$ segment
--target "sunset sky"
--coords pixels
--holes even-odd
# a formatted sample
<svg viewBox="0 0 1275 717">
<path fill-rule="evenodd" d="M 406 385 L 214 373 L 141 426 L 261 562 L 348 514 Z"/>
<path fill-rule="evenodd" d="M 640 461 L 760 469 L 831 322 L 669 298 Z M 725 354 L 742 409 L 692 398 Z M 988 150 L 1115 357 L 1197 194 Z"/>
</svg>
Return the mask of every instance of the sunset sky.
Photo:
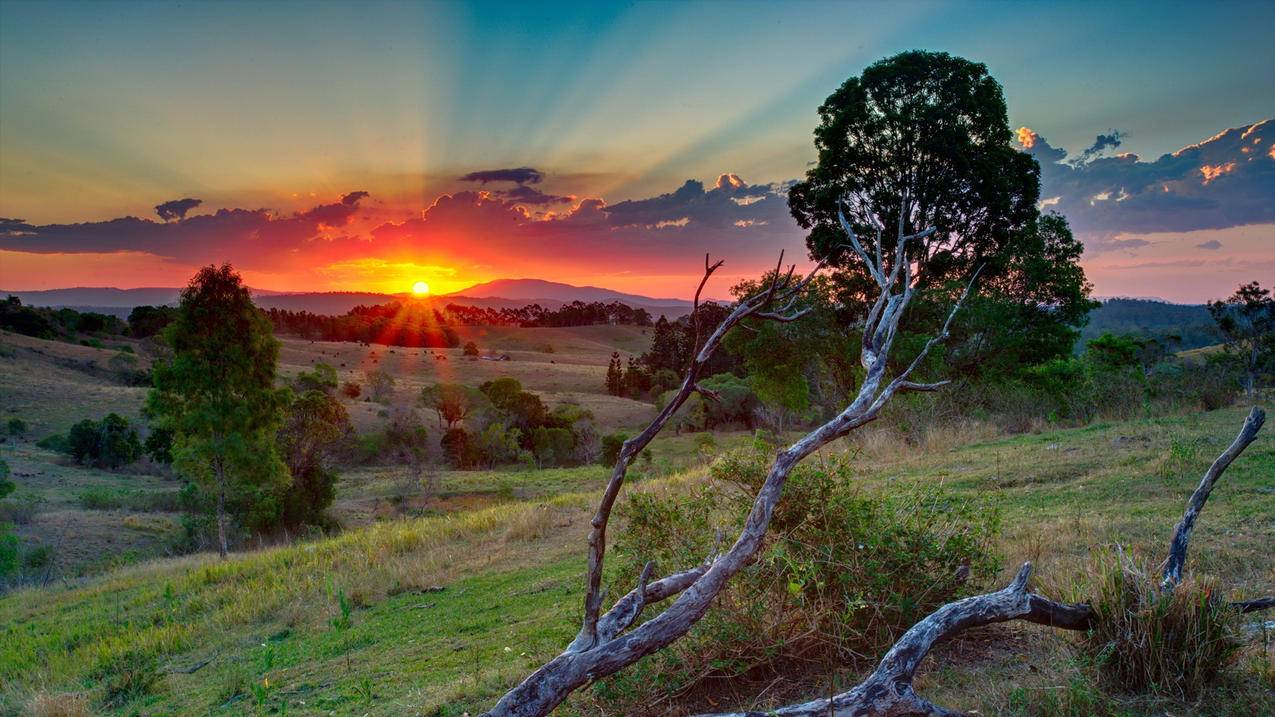
<svg viewBox="0 0 1275 717">
<path fill-rule="evenodd" d="M 693 292 L 706 250 L 726 261 L 715 295 L 772 264 L 780 248 L 804 258 L 803 234 L 786 211 L 785 187 L 812 162 L 816 107 L 843 81 L 874 61 L 911 47 L 947 51 L 984 63 L 1003 85 L 1020 145 L 1042 162 L 1044 204 L 1066 215 L 1088 248 L 1083 261 L 1098 296 L 1150 296 L 1193 302 L 1224 295 L 1241 282 L 1275 275 L 1275 3 L 596 3 L 511 4 L 483 3 L 31 3 L 0 1 L 0 289 L 25 290 L 74 286 L 180 286 L 200 264 L 231 260 L 252 286 L 266 289 L 407 291 L 421 280 L 439 294 L 497 278 L 534 277 L 663 297 L 684 297 Z"/>
</svg>

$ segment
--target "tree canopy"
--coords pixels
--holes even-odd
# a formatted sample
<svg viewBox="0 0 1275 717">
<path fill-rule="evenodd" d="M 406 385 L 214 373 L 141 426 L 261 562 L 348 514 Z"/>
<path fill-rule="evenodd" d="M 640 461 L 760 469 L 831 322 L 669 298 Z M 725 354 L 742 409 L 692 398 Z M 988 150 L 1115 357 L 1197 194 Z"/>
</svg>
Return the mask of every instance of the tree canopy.
<svg viewBox="0 0 1275 717">
<path fill-rule="evenodd" d="M 814 133 L 818 162 L 789 193 L 791 215 L 808 231 L 807 244 L 813 258 L 826 259 L 834 269 L 841 297 L 857 314 L 863 298 L 874 289 L 864 265 L 854 257 L 838 215 L 842 213 L 870 255 L 880 251 L 890 265 L 899 232 L 912 235 L 933 227 L 933 233 L 910 243 L 907 260 L 915 267 L 922 298 L 934 302 L 950 299 L 980 266 L 979 303 L 957 319 L 955 351 L 967 351 L 965 365 L 972 368 L 990 355 L 1028 363 L 1069 352 L 1089 307 L 1089 286 L 1077 262 L 1082 248 L 1060 216 L 1042 217 L 1039 210 L 1039 167 L 1033 157 L 1014 148 L 1003 92 L 984 65 L 942 53 L 909 50 L 876 63 L 843 84 L 819 108 L 820 123 Z"/>
<path fill-rule="evenodd" d="M 276 520 L 281 509 L 276 496 L 290 479 L 275 440 L 287 400 L 286 391 L 274 387 L 279 346 L 264 315 L 254 306 L 248 290 L 230 265 L 202 267 L 182 293 L 178 314 L 163 334 L 174 355 L 154 368 L 154 385 L 146 409 L 160 427 L 174 431 L 174 468 L 212 494 L 216 502 L 219 550 L 223 556 L 228 552 L 228 504 L 251 523 L 262 524 Z"/>
</svg>

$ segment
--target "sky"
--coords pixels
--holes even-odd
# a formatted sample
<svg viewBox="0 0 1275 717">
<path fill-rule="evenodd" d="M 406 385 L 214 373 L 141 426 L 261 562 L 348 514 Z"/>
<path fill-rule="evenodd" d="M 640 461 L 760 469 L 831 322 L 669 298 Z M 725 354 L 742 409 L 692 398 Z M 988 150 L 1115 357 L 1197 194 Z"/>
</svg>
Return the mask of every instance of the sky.
<svg viewBox="0 0 1275 717">
<path fill-rule="evenodd" d="M 805 259 L 804 234 L 787 213 L 785 189 L 812 161 L 817 106 L 842 82 L 876 60 L 910 48 L 947 51 L 984 63 L 1003 86 L 1019 146 L 1042 162 L 1042 203 L 1066 216 L 1086 246 L 1083 264 L 1098 296 L 1151 296 L 1189 303 L 1225 295 L 1242 282 L 1275 275 L 1275 3 L 741 2 L 659 3 L 191 2 L 0 2 L 0 288 L 18 291 L 71 286 L 181 286 L 199 265 L 230 260 L 253 287 L 276 290 L 405 291 L 421 280 L 439 294 L 497 278 L 533 277 L 662 297 L 685 297 L 694 291 L 706 251 L 726 262 L 708 293 L 723 297 L 732 283 L 772 267 L 779 251 Z"/>
</svg>

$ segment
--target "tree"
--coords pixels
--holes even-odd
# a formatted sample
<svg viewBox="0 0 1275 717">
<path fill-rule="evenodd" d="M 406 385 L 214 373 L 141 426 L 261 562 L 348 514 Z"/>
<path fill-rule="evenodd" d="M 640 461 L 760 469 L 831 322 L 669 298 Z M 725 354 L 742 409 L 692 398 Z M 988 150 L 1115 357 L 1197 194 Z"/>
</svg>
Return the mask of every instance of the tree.
<svg viewBox="0 0 1275 717">
<path fill-rule="evenodd" d="M 127 319 L 130 335 L 137 338 L 145 338 L 153 336 L 161 332 L 176 316 L 178 309 L 168 306 L 137 306 L 132 309 Z"/>
<path fill-rule="evenodd" d="M 142 455 L 142 447 L 135 429 L 130 426 L 127 420 L 115 413 L 110 413 L 100 421 L 85 419 L 72 426 L 68 434 L 68 442 L 71 455 L 80 463 L 90 462 L 96 466 L 113 469 L 136 461 Z"/>
<path fill-rule="evenodd" d="M 1244 369 L 1246 395 L 1254 395 L 1258 374 L 1275 369 L 1275 298 L 1270 290 L 1262 289 L 1259 283 L 1255 281 L 1238 287 L 1234 294 L 1226 299 L 1210 302 L 1209 310 L 1223 335 L 1225 351 L 1236 358 Z"/>
<path fill-rule="evenodd" d="M 290 481 L 275 440 L 286 403 L 286 392 L 274 387 L 279 346 L 265 317 L 253 304 L 248 290 L 230 264 L 203 267 L 182 292 L 177 318 L 164 330 L 164 338 L 173 351 L 171 359 L 155 364 L 154 387 L 147 400 L 147 414 L 155 417 L 158 426 L 174 432 L 174 466 L 180 474 L 214 495 L 219 553 L 224 559 L 228 552 L 228 501 L 241 498 L 245 512 L 278 513 L 273 498 Z"/>
<path fill-rule="evenodd" d="M 303 393 L 315 390 L 331 395 L 335 392 L 338 385 L 338 376 L 334 367 L 323 362 L 315 363 L 312 371 L 302 371 L 296 378 L 294 382 L 298 392 Z"/>
<path fill-rule="evenodd" d="M 965 372 L 981 371 L 990 356 L 1001 366 L 1028 365 L 1068 354 L 1089 309 L 1089 286 L 1077 261 L 1082 248 L 1060 217 L 1039 217 L 1039 168 L 1034 158 L 1013 148 L 1002 89 L 983 65 L 943 53 L 908 51 L 874 64 L 839 87 L 819 109 L 821 122 L 814 134 L 819 161 L 789 193 L 790 210 L 802 227 L 811 230 L 806 241 L 813 257 L 829 261 L 843 302 L 858 314 L 874 288 L 869 273 L 845 241 L 845 228 L 852 228 L 869 255 L 891 257 L 901 237 L 912 237 L 908 253 L 920 296 L 915 308 L 928 320 L 939 319 L 953 296 L 980 266 L 980 296 L 953 326 L 952 362 Z"/>
<path fill-rule="evenodd" d="M 349 416 L 343 405 L 326 390 L 311 389 L 295 397 L 288 407 L 286 416 L 277 434 L 279 449 L 292 480 L 282 495 L 282 523 L 290 527 L 319 523 L 323 512 L 335 498 L 335 486 L 339 477 L 332 464 L 338 441 L 352 432 Z"/>
<path fill-rule="evenodd" d="M 473 356 L 475 357 L 479 355 L 479 348 L 475 342 L 470 341 L 465 343 L 463 350 L 463 355 L 468 356 Z"/>
<path fill-rule="evenodd" d="M 17 570 L 19 542 L 17 536 L 12 534 L 10 524 L 6 522 L 0 522 L 0 579 L 6 578 Z M 16 485 L 10 478 L 10 469 L 6 461 L 0 458 L 0 499 L 4 498 L 16 489 Z"/>
<path fill-rule="evenodd" d="M 608 366 L 605 382 L 607 391 L 610 395 L 621 396 L 624 394 L 624 375 L 619 351 L 612 353 Z"/>
<path fill-rule="evenodd" d="M 371 399 L 375 402 L 384 404 L 389 402 L 392 398 L 395 385 L 395 378 L 383 369 L 373 369 L 366 372 L 366 381 Z"/>
<path fill-rule="evenodd" d="M 426 387 L 421 390 L 420 399 L 424 405 L 436 411 L 441 428 L 445 423 L 448 430 L 463 420 L 476 408 L 482 404 L 482 394 L 472 388 L 461 384 L 441 383 Z"/>
<path fill-rule="evenodd" d="M 386 448 L 393 457 L 407 467 L 408 477 L 414 487 L 423 488 L 431 495 L 436 491 L 437 485 L 431 480 L 427 485 L 422 479 L 429 454 L 428 434 L 416 410 L 409 408 L 395 411 L 386 430 Z"/>
</svg>

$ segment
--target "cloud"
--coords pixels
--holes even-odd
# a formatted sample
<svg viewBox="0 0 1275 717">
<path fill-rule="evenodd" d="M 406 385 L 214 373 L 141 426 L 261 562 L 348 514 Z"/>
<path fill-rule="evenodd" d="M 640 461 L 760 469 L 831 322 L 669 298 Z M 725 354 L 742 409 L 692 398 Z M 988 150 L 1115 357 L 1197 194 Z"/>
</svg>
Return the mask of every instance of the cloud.
<svg viewBox="0 0 1275 717">
<path fill-rule="evenodd" d="M 1220 249 L 1223 244 L 1219 241 L 1214 239 L 1196 245 L 1197 248 L 1211 251 Z"/>
<path fill-rule="evenodd" d="M 1082 152 L 1075 164 L 1083 164 L 1102 154 L 1106 149 L 1119 147 L 1125 134 L 1117 130 L 1111 130 L 1107 135 L 1099 134 L 1096 138 L 1094 144 Z"/>
<path fill-rule="evenodd" d="M 460 181 L 479 182 L 485 185 L 490 182 L 512 182 L 518 184 L 536 184 L 541 182 L 545 175 L 539 170 L 529 167 L 507 169 L 485 170 L 472 172 L 459 177 Z"/>
<path fill-rule="evenodd" d="M 98 222 L 67 224 L 34 225 L 18 219 L 0 219 L 0 249 L 43 254 L 141 252 L 168 259 L 192 263 L 204 263 L 228 260 L 254 267 L 281 267 L 295 261 L 300 250 L 354 241 L 342 231 L 353 219 L 366 192 L 354 192 L 333 203 L 320 205 L 288 215 L 275 215 L 266 209 L 221 209 L 213 213 L 160 222 L 129 216 Z"/>
<path fill-rule="evenodd" d="M 162 203 L 154 207 L 156 213 L 161 220 L 168 221 L 175 219 L 184 219 L 187 213 L 192 209 L 202 204 L 202 200 L 194 198 L 183 198 Z"/>
<path fill-rule="evenodd" d="M 572 202 L 575 197 L 547 194 L 533 188 L 521 184 L 511 189 L 495 192 L 497 194 L 514 203 L 540 206 Z"/>
<path fill-rule="evenodd" d="M 1092 251 L 1131 248 L 1116 241 L 1116 235 L 1226 228 L 1275 221 L 1275 122 L 1267 120 L 1247 126 L 1229 129 L 1203 141 L 1147 162 L 1130 153 L 1105 156 L 1104 151 L 1119 146 L 1123 135 L 1119 131 L 1098 136 L 1092 146 L 1070 161 L 1065 150 L 1051 146 L 1044 137 L 1025 126 L 1017 132 L 1021 147 L 1041 163 L 1042 197 L 1050 197 L 1050 209 L 1065 215 Z"/>
</svg>

